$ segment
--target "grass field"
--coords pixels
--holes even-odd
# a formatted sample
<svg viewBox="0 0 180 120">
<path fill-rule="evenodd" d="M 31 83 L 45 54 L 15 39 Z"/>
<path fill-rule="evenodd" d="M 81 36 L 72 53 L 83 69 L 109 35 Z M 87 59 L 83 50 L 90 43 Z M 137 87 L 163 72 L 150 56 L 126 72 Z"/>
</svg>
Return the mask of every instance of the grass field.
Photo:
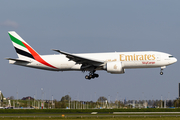
<svg viewBox="0 0 180 120">
<path fill-rule="evenodd" d="M 96 119 L 105 120 L 180 120 L 180 115 L 170 114 L 172 115 L 166 114 L 168 115 L 156 115 L 152 114 L 148 115 L 140 114 L 122 115 L 104 114 L 90 115 L 92 114 L 65 114 L 62 118 L 62 114 L 0 114 L 0 119 L 7 120 L 17 120 L 21 119 L 26 120 L 26 119 L 29 120 L 33 119 L 34 120 L 48 120 L 52 119 L 54 120 L 58 119 L 73 120 L 98 120 Z"/>
<path fill-rule="evenodd" d="M 20 109 L 4 109 L 0 110 L 0 119 L 7 120 L 21 120 L 19 119 L 26 120 L 48 120 L 52 119 L 54 120 L 58 119 L 73 120 L 98 120 L 96 119 L 105 120 L 180 120 L 180 109 L 124 109 L 102 109 L 78 110 L 50 109 L 43 109 L 35 110 L 37 109 L 32 110 L 24 109 L 26 110 Z"/>
<path fill-rule="evenodd" d="M 70 120 L 99 120 L 97 119 L 102 120 L 179 120 L 180 118 L 172 117 L 164 117 L 158 118 L 154 117 L 144 118 L 135 117 L 131 118 L 120 117 L 122 118 L 63 118 L 61 119 Z M 3 120 L 21 120 L 19 119 L 28 120 L 36 120 L 34 119 L 39 120 L 48 120 L 52 119 L 55 120 L 59 120 L 59 118 L 3 118 Z"/>
</svg>

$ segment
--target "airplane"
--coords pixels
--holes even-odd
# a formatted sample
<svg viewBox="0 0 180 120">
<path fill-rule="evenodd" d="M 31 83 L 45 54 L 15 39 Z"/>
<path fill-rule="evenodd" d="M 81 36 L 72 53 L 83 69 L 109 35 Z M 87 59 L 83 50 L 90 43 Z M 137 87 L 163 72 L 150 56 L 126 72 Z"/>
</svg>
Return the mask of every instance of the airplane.
<svg viewBox="0 0 180 120">
<path fill-rule="evenodd" d="M 90 79 L 99 77 L 99 75 L 95 73 L 98 70 L 104 70 L 112 74 L 121 74 L 125 73 L 125 69 L 140 68 L 155 68 L 160 67 L 160 75 L 163 75 L 163 69 L 167 66 L 177 62 L 177 59 L 170 54 L 162 52 L 154 51 L 150 51 L 128 52 L 119 52 L 97 53 L 89 53 L 73 54 L 56 49 L 52 50 L 61 54 L 47 55 L 40 55 L 14 31 L 9 31 L 8 33 L 19 58 L 5 58 L 10 61 L 8 62 L 11 64 L 40 69 L 54 71 L 83 71 L 81 72 L 89 71 L 89 74 L 85 76 L 85 79 L 90 80 Z"/>
</svg>

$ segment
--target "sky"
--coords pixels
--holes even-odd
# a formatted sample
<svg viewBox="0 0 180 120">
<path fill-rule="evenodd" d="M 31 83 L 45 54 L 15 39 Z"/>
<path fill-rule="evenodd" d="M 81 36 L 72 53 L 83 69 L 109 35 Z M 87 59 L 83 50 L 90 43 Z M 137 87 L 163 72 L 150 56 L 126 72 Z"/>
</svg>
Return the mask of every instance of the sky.
<svg viewBox="0 0 180 120">
<path fill-rule="evenodd" d="M 8 34 L 8 31 L 15 31 L 41 55 L 50 54 L 58 54 L 50 49 L 57 49 L 71 53 L 86 53 L 107 52 L 144 51 L 158 51 L 171 54 L 180 60 L 179 48 L 180 42 L 180 0 L 150 0 L 148 1 L 142 0 L 59 0 L 49 1 L 51 0 L 35 0 L 27 1 L 21 0 L 17 1 L 9 0 L 5 1 L 1 1 L 0 8 L 0 57 L 1 55 L 0 64 L 0 89 L 6 98 L 12 96 L 21 100 L 22 97 L 31 96 L 40 99 L 51 99 L 52 95 L 54 99 L 59 100 L 65 95 L 70 95 L 73 100 L 96 101 L 100 96 L 104 96 L 112 101 L 116 100 L 145 100 L 162 99 L 174 99 L 178 97 L 178 83 L 180 83 L 179 62 L 169 66 L 163 71 L 164 75 L 160 75 L 160 68 L 142 69 L 129 69 L 125 71 L 125 74 L 111 74 L 104 71 L 97 71 L 100 77 L 92 80 L 86 80 L 85 77 L 89 72 L 70 71 L 66 72 L 56 72 L 34 69 L 10 64 L 3 58 L 18 58 Z"/>
</svg>

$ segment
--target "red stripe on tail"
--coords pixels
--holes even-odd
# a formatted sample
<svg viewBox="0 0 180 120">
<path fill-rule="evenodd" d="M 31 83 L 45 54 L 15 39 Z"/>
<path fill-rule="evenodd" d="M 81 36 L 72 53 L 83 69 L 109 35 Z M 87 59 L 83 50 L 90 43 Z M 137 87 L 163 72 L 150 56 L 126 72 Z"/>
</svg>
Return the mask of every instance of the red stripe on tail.
<svg viewBox="0 0 180 120">
<path fill-rule="evenodd" d="M 38 53 L 31 48 L 30 46 L 23 42 L 22 42 L 26 47 L 32 55 L 36 61 L 37 61 L 45 65 L 53 68 L 57 69 L 59 69 L 55 67 L 48 63 L 40 57 Z"/>
</svg>

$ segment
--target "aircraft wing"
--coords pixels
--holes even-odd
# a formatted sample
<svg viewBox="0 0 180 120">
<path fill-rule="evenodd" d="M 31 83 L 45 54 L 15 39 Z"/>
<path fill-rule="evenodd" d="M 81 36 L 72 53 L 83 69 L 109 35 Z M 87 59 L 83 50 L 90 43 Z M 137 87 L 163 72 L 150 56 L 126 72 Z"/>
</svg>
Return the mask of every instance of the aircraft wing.
<svg viewBox="0 0 180 120">
<path fill-rule="evenodd" d="M 104 64 L 104 61 L 101 61 L 89 58 L 83 57 L 76 55 L 65 52 L 58 50 L 53 49 L 53 51 L 59 52 L 60 53 L 66 55 L 67 59 L 68 57 L 70 61 L 71 60 L 75 62 L 77 63 L 75 64 L 91 65 L 89 66 L 93 65 L 96 66 L 97 65 Z"/>
</svg>

